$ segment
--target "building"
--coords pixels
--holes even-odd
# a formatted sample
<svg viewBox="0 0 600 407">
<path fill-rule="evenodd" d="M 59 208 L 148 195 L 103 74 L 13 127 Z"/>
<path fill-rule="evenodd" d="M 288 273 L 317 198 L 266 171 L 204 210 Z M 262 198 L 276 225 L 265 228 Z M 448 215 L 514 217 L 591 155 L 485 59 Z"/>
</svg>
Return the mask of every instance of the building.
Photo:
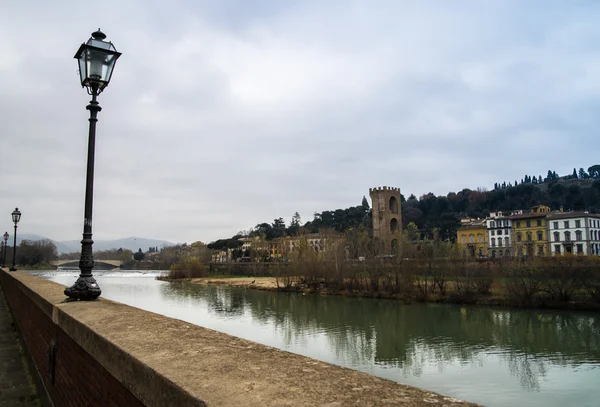
<svg viewBox="0 0 600 407">
<path fill-rule="evenodd" d="M 553 255 L 571 254 L 590 255 L 600 255 L 600 242 L 599 238 L 600 222 L 600 215 L 583 212 L 555 212 L 547 215 L 548 227 L 548 234 L 550 237 L 550 253 Z"/>
<path fill-rule="evenodd" d="M 486 222 L 487 252 L 488 257 L 509 257 L 513 255 L 512 223 L 510 217 L 503 216 L 502 212 L 494 212 Z"/>
<path fill-rule="evenodd" d="M 543 205 L 532 207 L 529 213 L 516 214 L 508 217 L 512 222 L 513 256 L 526 256 L 530 257 L 537 256 L 543 256 L 549 254 L 547 221 L 546 217 L 550 212 L 550 207 Z"/>
<path fill-rule="evenodd" d="M 472 219 L 461 220 L 461 227 L 457 229 L 457 241 L 463 248 L 463 255 L 474 258 L 477 257 L 487 257 L 487 242 L 486 235 L 487 237 L 486 220 Z"/>
<path fill-rule="evenodd" d="M 395 254 L 398 247 L 398 236 L 402 231 L 401 208 L 401 201 L 400 188 L 396 188 L 384 186 L 385 187 L 370 188 L 369 191 L 372 202 L 372 214 L 373 238 L 380 240 L 383 246 L 383 254 Z"/>
</svg>

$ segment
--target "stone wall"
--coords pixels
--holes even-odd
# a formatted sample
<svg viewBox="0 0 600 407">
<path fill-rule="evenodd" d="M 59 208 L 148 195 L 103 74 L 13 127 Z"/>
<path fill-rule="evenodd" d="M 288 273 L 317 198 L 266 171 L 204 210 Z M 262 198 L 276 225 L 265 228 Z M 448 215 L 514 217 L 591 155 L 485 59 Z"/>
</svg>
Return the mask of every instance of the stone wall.
<svg viewBox="0 0 600 407">
<path fill-rule="evenodd" d="M 280 350 L 262 345 L 108 300 L 64 303 L 63 286 L 25 273 L 0 271 L 0 283 L 44 390 L 55 406 L 146 406 L 150 407 L 219 406 L 339 406 L 352 405 L 371 406 L 390 405 L 429 406 L 432 402 L 447 406 L 466 406 L 471 404 Z"/>
</svg>

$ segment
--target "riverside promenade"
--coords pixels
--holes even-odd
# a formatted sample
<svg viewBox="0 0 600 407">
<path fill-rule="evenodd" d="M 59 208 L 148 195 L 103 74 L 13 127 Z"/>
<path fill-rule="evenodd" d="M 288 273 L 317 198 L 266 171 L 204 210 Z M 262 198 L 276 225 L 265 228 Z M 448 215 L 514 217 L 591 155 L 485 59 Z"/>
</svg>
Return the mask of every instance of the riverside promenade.
<svg viewBox="0 0 600 407">
<path fill-rule="evenodd" d="M 20 346 L 17 334 L 14 327 L 14 322 L 7 306 L 2 288 L 0 286 L 0 407 L 27 406 L 40 406 L 28 369 L 24 356 L 21 352 Z"/>
</svg>

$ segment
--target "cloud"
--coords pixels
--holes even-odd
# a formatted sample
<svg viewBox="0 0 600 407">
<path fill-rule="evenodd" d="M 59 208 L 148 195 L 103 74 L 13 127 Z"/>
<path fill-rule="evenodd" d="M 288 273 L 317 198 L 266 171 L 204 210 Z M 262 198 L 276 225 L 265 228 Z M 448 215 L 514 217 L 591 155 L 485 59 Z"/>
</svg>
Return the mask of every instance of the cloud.
<svg viewBox="0 0 600 407">
<path fill-rule="evenodd" d="M 600 8 L 595 2 L 454 2 L 451 6 L 438 2 L 278 2 L 265 0 L 251 4 L 240 1 L 212 2 L 106 2 L 103 7 L 83 2 L 28 3 L 7 2 L 0 6 L 0 53 L 0 147 L 3 153 L 0 213 L 4 213 L 5 229 L 10 227 L 9 213 L 18 205 L 23 211 L 21 230 L 60 239 L 77 239 L 82 228 L 87 132 L 87 94 L 78 86 L 74 51 L 99 25 L 122 53 L 109 88 L 101 94 L 96 151 L 94 231 L 99 240 L 137 235 L 176 241 L 214 240 L 280 216 L 289 219 L 296 210 L 308 221 L 313 212 L 358 205 L 370 186 L 399 185 L 405 195 L 442 194 L 467 187 L 474 188 L 553 169 L 560 173 L 596 163 L 600 69 L 598 20 Z"/>
</svg>

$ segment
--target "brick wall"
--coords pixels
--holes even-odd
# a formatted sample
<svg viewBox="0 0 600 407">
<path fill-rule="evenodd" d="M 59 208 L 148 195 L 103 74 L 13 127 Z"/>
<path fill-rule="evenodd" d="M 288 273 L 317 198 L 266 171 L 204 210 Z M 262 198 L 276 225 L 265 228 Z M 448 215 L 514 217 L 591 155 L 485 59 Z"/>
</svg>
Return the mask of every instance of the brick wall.
<svg viewBox="0 0 600 407">
<path fill-rule="evenodd" d="M 67 406 L 122 407 L 137 407 L 143 405 L 137 398 L 59 327 L 53 322 L 51 317 L 25 292 L 26 288 L 0 272 L 2 288 L 10 308 L 18 325 L 26 347 L 35 365 L 49 397 L 56 407 Z M 52 358 L 54 362 L 53 376 L 51 372 Z M 50 356 L 54 347 L 54 356 Z"/>
</svg>

